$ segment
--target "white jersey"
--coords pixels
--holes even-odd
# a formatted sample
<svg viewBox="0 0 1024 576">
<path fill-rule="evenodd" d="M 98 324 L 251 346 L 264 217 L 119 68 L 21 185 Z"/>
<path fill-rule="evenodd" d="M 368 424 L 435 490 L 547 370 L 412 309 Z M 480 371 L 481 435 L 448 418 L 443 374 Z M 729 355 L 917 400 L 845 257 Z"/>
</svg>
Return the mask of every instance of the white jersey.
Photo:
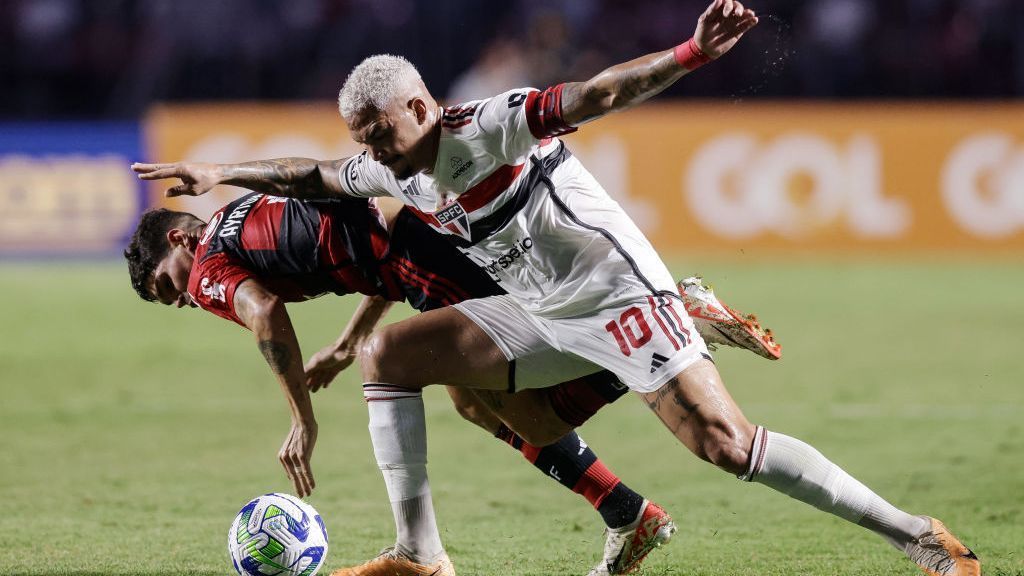
<svg viewBox="0 0 1024 576">
<path fill-rule="evenodd" d="M 364 153 L 349 159 L 341 168 L 340 178 L 347 194 L 363 197 L 390 195 L 400 200 L 437 231 L 448 236 L 465 254 L 481 267 L 530 313 L 547 318 L 566 318 L 586 315 L 647 294 L 675 294 L 673 279 L 644 235 L 556 136 L 575 130 L 560 120 L 561 85 L 541 92 L 527 87 L 444 110 L 438 156 L 433 171 L 398 181 L 393 172 Z"/>
</svg>

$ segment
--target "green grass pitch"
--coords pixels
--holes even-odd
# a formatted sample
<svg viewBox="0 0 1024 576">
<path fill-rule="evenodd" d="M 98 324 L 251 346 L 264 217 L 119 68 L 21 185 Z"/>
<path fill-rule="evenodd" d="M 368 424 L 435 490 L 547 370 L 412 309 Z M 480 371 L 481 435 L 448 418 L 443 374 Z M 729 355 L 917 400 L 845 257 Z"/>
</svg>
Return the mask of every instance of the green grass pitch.
<svg viewBox="0 0 1024 576">
<path fill-rule="evenodd" d="M 231 573 L 226 553 L 227 530 L 235 513 L 249 498 L 268 491 L 292 491 L 275 457 L 289 426 L 286 406 L 249 333 L 200 310 L 179 311 L 141 302 L 134 294 L 120 263 L 10 264 L 0 265 L 0 496 L 0 574 L 214 575 Z M 759 315 L 785 346 L 784 360 L 774 364 L 739 351 L 723 350 L 716 357 L 725 380 L 751 420 L 804 439 L 884 496 L 907 510 L 939 516 L 981 556 L 987 575 L 1024 575 L 1024 267 L 1018 262 L 931 263 L 909 260 L 877 264 L 804 261 L 718 264 L 675 262 L 676 273 L 703 272 L 726 302 Z M 677 444 L 639 401 L 627 396 L 580 429 L 581 435 L 627 484 L 668 508 L 681 527 L 671 544 L 651 555 L 640 573 L 648 575 L 913 575 L 917 569 L 877 537 L 757 485 L 745 484 L 697 460 Z M 597 561 L 603 541 L 599 517 L 584 501 L 540 474 L 512 450 L 461 420 L 440 388 L 427 390 L 431 478 L 443 537 L 460 575 L 581 576 Z M 321 430 L 312 466 L 319 486 L 310 500 L 324 517 L 332 541 L 324 572 L 366 559 L 393 541 L 392 521 L 383 484 L 374 463 L 355 369 L 314 398 Z M 306 356 L 337 335 L 357 301 L 349 296 L 290 306 Z"/>
</svg>

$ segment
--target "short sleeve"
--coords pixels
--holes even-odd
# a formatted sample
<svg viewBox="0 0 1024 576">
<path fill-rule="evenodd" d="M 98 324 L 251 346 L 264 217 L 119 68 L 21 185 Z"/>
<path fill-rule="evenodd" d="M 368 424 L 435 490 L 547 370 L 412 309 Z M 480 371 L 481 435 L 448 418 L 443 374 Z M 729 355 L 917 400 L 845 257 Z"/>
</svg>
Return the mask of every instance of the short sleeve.
<svg viewBox="0 0 1024 576">
<path fill-rule="evenodd" d="M 339 177 L 342 187 L 349 196 L 361 198 L 388 196 L 398 187 L 394 176 L 389 169 L 369 157 L 369 153 L 365 151 L 346 160 L 339 169 Z"/>
<path fill-rule="evenodd" d="M 218 253 L 202 260 L 191 272 L 189 284 L 189 291 L 194 300 L 200 307 L 221 317 L 235 322 L 245 327 L 244 323 L 236 314 L 233 302 L 235 292 L 240 284 L 246 280 L 255 277 L 249 270 L 241 266 L 222 253 Z"/>
<path fill-rule="evenodd" d="M 478 120 L 481 132 L 495 139 L 504 157 L 511 160 L 521 156 L 542 140 L 574 132 L 576 128 L 569 125 L 561 118 L 561 98 L 563 84 L 540 91 L 533 88 L 522 88 L 509 91 L 481 102 Z"/>
</svg>

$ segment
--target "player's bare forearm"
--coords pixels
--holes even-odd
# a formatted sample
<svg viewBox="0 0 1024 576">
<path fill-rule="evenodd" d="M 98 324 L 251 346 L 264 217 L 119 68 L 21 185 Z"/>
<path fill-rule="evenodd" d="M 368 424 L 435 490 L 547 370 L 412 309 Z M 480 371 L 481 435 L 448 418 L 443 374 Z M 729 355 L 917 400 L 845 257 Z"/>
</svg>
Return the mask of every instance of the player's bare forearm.
<svg viewBox="0 0 1024 576">
<path fill-rule="evenodd" d="M 234 299 L 234 307 L 240 318 L 253 333 L 256 338 L 260 352 L 279 381 L 290 407 L 293 424 L 314 428 L 316 424 L 308 389 L 304 385 L 305 378 L 300 348 L 291 322 L 283 302 L 253 280 L 247 280 L 237 288 Z"/>
<path fill-rule="evenodd" d="M 345 159 L 322 161 L 304 158 L 284 158 L 233 164 L 216 164 L 192 162 L 160 163 L 134 163 L 131 168 L 143 180 L 180 179 L 181 183 L 168 189 L 164 194 L 169 197 L 184 196 L 198 196 L 206 193 L 219 184 L 229 184 L 268 194 L 303 199 L 329 197 L 345 195 L 340 180 L 339 170 Z"/>
<path fill-rule="evenodd" d="M 689 71 L 676 62 L 672 49 L 648 55 L 608 68 L 586 82 L 566 83 L 562 95 L 562 116 L 568 124 L 577 126 L 612 112 L 624 110 L 647 100 L 673 84 Z"/>
<path fill-rule="evenodd" d="M 699 18 L 693 37 L 688 41 L 672 49 L 654 53 L 608 68 L 586 82 L 566 83 L 562 91 L 561 108 L 563 120 L 574 127 L 612 112 L 624 110 L 641 103 L 660 93 L 696 67 L 719 57 L 733 47 L 740 38 L 758 22 L 756 14 L 735 0 L 714 0 Z"/>
<path fill-rule="evenodd" d="M 369 296 L 363 299 L 342 334 L 336 341 L 314 354 L 305 367 L 306 385 L 312 393 L 328 386 L 340 372 L 352 364 L 359 354 L 366 339 L 393 303 L 379 297 Z"/>
<path fill-rule="evenodd" d="M 339 177 L 339 168 L 344 160 L 317 161 L 313 159 L 294 157 L 249 162 L 237 164 L 218 165 L 220 173 L 219 183 L 239 186 L 273 195 L 304 199 L 338 196 L 343 194 Z"/>
<path fill-rule="evenodd" d="M 356 353 L 365 340 L 373 331 L 381 319 L 394 303 L 378 296 L 365 296 L 350 319 L 344 331 L 335 343 L 337 350 L 347 349 Z"/>
</svg>

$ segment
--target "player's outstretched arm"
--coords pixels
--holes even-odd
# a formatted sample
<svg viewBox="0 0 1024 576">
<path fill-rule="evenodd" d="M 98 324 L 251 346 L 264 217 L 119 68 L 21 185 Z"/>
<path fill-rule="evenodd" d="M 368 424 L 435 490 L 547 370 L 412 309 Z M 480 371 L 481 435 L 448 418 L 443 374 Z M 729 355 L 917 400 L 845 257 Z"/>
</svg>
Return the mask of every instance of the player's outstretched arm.
<svg viewBox="0 0 1024 576">
<path fill-rule="evenodd" d="M 200 196 L 219 184 L 233 185 L 268 194 L 302 199 L 341 196 L 345 195 L 340 181 L 339 170 L 345 159 L 321 161 L 298 157 L 255 161 L 236 164 L 219 164 L 188 162 L 146 164 L 134 163 L 131 168 L 143 180 L 153 180 L 176 178 L 181 179 L 181 184 L 169 188 L 165 193 L 166 197 L 184 196 Z"/>
<path fill-rule="evenodd" d="M 366 339 L 373 331 L 381 319 L 394 303 L 377 296 L 365 296 L 339 338 L 312 356 L 305 366 L 306 385 L 312 393 L 322 388 L 326 388 L 335 377 L 355 360 Z"/>
<path fill-rule="evenodd" d="M 561 104 L 563 120 L 574 127 L 613 112 L 623 110 L 643 102 L 659 93 L 697 67 L 722 55 L 734 46 L 740 37 L 759 22 L 756 14 L 736 0 L 714 0 L 700 17 L 693 38 L 673 49 L 654 53 L 608 68 L 586 82 L 568 83 L 563 88 Z"/>
<path fill-rule="evenodd" d="M 300 348 L 292 325 L 283 302 L 252 278 L 241 283 L 234 294 L 233 305 L 239 317 L 255 335 L 261 352 L 278 379 L 289 403 L 291 414 L 291 428 L 278 456 L 299 497 L 307 497 L 315 486 L 310 464 L 311 455 L 317 438 L 318 426 L 313 413 L 309 391 L 305 388 Z"/>
</svg>

